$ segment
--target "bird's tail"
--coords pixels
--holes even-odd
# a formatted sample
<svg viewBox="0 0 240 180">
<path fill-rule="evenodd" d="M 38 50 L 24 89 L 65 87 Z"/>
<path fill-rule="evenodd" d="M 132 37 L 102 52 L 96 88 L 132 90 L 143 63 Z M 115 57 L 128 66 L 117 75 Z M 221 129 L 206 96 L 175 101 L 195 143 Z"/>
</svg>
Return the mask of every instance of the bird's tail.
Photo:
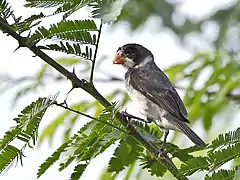
<svg viewBox="0 0 240 180">
<path fill-rule="evenodd" d="M 182 122 L 178 123 L 180 122 L 176 123 L 177 127 L 186 135 L 187 135 L 190 140 L 194 143 L 199 146 L 204 147 L 206 146 L 205 142 L 192 130 L 191 129 L 186 123 L 180 123 Z"/>
</svg>

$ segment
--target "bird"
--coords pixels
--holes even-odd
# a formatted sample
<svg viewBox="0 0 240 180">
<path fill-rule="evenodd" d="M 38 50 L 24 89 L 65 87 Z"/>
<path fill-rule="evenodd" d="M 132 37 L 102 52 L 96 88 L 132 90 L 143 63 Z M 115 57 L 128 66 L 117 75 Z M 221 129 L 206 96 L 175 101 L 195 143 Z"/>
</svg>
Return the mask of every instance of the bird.
<svg viewBox="0 0 240 180">
<path fill-rule="evenodd" d="M 184 104 L 179 95 L 177 91 L 165 73 L 155 64 L 154 57 L 151 51 L 139 44 L 134 43 L 130 43 L 119 47 L 114 58 L 113 63 L 122 65 L 126 68 L 125 78 L 124 78 L 126 89 L 131 99 L 137 103 L 140 113 L 146 117 L 145 121 L 151 123 L 149 122 L 154 122 L 164 133 L 163 143 L 160 148 L 160 151 L 164 151 L 164 144 L 166 143 L 169 130 L 179 131 L 185 134 L 194 144 L 198 146 L 205 147 L 206 143 L 186 124 L 190 122 L 188 119 L 188 113 Z"/>
</svg>

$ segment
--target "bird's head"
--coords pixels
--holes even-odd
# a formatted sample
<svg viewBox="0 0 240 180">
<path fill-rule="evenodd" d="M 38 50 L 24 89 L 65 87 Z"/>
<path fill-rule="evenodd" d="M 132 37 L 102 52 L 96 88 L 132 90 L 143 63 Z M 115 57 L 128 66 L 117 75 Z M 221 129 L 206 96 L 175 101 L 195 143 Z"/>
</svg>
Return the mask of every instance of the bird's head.
<svg viewBox="0 0 240 180">
<path fill-rule="evenodd" d="M 137 44 L 125 44 L 124 46 L 120 47 L 119 48 L 116 53 L 115 58 L 113 63 L 116 64 L 121 64 L 126 67 L 129 68 L 131 68 L 139 66 L 143 66 L 150 61 L 153 61 L 153 54 L 146 48 L 141 45 Z"/>
</svg>

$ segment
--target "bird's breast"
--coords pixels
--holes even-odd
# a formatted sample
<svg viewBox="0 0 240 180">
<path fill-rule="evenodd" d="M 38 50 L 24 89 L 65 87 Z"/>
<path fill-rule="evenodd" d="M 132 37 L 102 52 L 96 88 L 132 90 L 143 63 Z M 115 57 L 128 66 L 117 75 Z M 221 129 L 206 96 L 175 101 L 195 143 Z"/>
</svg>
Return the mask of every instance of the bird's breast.
<svg viewBox="0 0 240 180">
<path fill-rule="evenodd" d="M 133 87 L 130 83 L 130 77 L 129 77 L 125 79 L 125 85 L 128 93 L 130 97 L 139 110 L 141 114 L 150 118 L 155 119 L 160 118 L 162 113 L 163 113 L 163 109 L 162 109 L 157 105 L 147 98 L 147 97 L 137 90 L 133 88 Z"/>
</svg>

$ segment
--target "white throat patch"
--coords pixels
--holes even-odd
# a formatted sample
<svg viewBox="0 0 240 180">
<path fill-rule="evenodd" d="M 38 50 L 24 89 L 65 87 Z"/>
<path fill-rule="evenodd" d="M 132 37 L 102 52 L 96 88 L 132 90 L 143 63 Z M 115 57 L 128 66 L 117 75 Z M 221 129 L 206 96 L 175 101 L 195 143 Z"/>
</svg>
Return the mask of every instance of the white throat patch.
<svg viewBox="0 0 240 180">
<path fill-rule="evenodd" d="M 124 65 L 128 68 L 132 68 L 134 65 L 134 63 L 132 59 L 126 57 L 125 60 L 125 61 Z"/>
<path fill-rule="evenodd" d="M 132 67 L 136 68 L 143 67 L 149 63 L 149 62 L 153 61 L 153 57 L 151 56 L 146 57 L 139 65 L 134 66 L 135 64 L 133 60 L 129 58 L 126 57 L 125 61 L 124 66 L 128 68 L 134 68 Z"/>
<path fill-rule="evenodd" d="M 143 67 L 148 64 L 148 63 L 153 61 L 153 57 L 151 56 L 149 56 L 145 58 L 139 65 L 135 66 L 135 68 Z"/>
</svg>

